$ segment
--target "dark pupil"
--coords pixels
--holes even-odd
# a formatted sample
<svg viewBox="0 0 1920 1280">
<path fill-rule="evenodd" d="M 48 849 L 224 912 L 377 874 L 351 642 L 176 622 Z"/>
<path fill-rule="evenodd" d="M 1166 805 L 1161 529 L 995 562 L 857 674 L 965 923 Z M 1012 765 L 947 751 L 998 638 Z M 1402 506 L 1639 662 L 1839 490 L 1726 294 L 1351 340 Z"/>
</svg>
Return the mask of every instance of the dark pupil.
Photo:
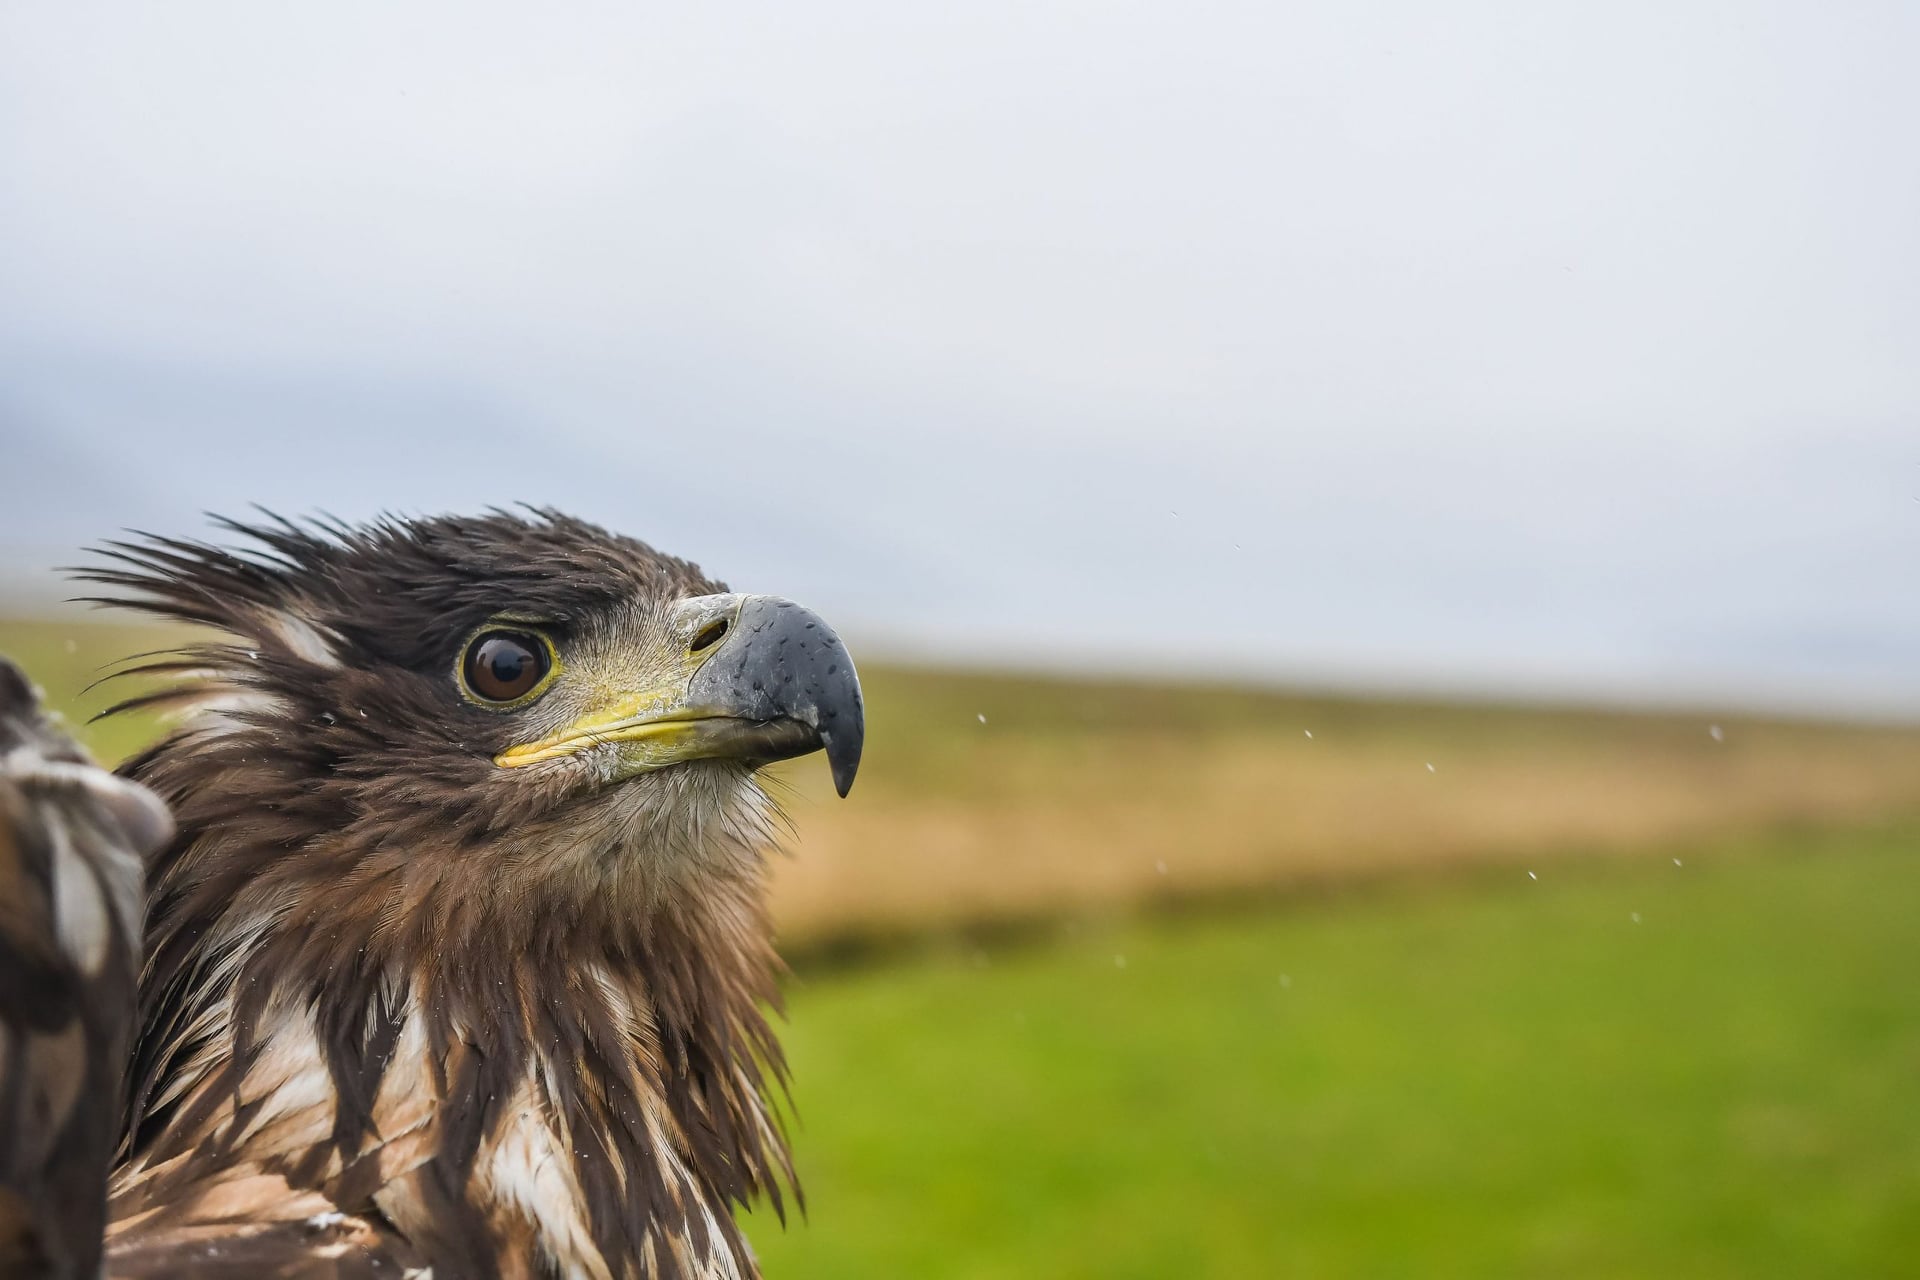
<svg viewBox="0 0 1920 1280">
<path fill-rule="evenodd" d="M 483 697 L 495 700 L 509 700 L 530 691 L 545 672 L 544 650 L 532 638 L 511 634 L 494 634 L 481 639 L 470 652 L 468 680 L 474 691 Z"/>
<path fill-rule="evenodd" d="M 523 669 L 531 664 L 531 655 L 508 642 L 495 642 L 489 645 L 489 670 L 494 679 L 503 684 L 512 684 L 518 680 Z"/>
</svg>

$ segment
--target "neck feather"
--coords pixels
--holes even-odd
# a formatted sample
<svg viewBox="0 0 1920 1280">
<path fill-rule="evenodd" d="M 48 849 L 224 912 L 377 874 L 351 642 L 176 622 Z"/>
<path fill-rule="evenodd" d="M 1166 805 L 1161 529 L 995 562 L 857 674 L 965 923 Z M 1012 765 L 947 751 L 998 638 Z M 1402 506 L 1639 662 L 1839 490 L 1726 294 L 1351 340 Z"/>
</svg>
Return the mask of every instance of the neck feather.
<svg viewBox="0 0 1920 1280">
<path fill-rule="evenodd" d="M 222 1205 L 261 1176 L 391 1224 L 424 1261 L 454 1275 L 726 1278 L 757 1274 L 732 1212 L 763 1193 L 783 1217 L 782 1184 L 797 1192 L 774 1098 L 786 1072 L 766 1011 L 779 1005 L 759 850 L 770 827 L 764 807 L 704 824 L 698 892 L 660 888 L 659 849 L 600 848 L 606 892 L 578 894 L 564 876 L 544 875 L 512 893 L 472 887 L 476 859 L 508 868 L 548 854 L 552 831 L 466 842 L 450 870 L 396 832 L 351 825 L 290 840 L 270 820 L 251 845 L 234 841 L 230 797 L 262 794 L 239 755 L 217 774 L 181 769 L 178 742 L 134 763 L 133 773 L 158 786 L 181 818 L 181 838 L 150 870 L 152 908 L 124 1163 L 116 1183 L 114 1217 L 133 1224 L 162 1206 Z M 631 812 L 618 823 L 623 841 L 651 828 Z"/>
</svg>

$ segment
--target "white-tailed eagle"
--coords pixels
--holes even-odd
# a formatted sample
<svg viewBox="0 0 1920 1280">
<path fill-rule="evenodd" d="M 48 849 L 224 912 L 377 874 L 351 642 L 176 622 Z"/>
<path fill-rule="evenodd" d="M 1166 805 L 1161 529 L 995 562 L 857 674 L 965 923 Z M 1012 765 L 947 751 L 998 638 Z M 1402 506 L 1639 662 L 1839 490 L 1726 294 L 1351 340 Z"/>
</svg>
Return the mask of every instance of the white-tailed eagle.
<svg viewBox="0 0 1920 1280">
<path fill-rule="evenodd" d="M 865 722 L 855 668 L 836 634 L 816 614 L 778 597 L 733 594 L 689 563 L 558 513 L 374 522 L 230 524 L 242 549 L 153 537 L 109 545 L 85 576 L 118 604 L 203 629 L 204 640 L 129 668 L 154 683 L 120 705 L 174 713 L 170 736 L 108 776 L 37 716 L 19 674 L 0 671 L 0 1197 L 0 1270 L 26 1275 L 135 1277 L 373 1277 L 745 1280 L 758 1274 L 734 1209 L 797 1194 L 776 1098 L 786 1073 L 768 1014 L 779 1001 L 763 879 L 781 820 L 756 776 L 765 763 L 823 749 L 844 795 L 860 759 Z"/>
</svg>

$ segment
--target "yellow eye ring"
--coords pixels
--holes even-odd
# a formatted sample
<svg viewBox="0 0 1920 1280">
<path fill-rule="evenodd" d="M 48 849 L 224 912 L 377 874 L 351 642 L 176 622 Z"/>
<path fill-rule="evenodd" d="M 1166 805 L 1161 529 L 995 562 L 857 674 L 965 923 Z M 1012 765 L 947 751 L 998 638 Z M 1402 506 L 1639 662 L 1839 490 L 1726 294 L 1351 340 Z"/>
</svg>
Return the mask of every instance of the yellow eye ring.
<svg viewBox="0 0 1920 1280">
<path fill-rule="evenodd" d="M 555 646 L 544 632 L 522 623 L 503 620 L 489 623 L 469 636 L 455 664 L 455 680 L 466 700 L 490 710 L 515 710 L 536 700 L 547 690 L 562 669 Z"/>
</svg>

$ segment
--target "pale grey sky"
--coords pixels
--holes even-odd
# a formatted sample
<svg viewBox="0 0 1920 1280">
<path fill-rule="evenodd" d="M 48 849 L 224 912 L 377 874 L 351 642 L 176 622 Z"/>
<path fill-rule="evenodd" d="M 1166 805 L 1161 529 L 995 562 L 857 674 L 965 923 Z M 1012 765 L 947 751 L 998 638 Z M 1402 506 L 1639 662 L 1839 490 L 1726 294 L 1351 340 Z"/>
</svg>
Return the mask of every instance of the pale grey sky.
<svg viewBox="0 0 1920 1280">
<path fill-rule="evenodd" d="M 1002 663 L 1162 665 L 1352 682 L 1706 696 L 1920 710 L 1920 77 L 1920 9 L 1904 4 L 1093 4 L 606 6 L 13 4 L 0 13 L 0 540 L 24 576 L 124 524 L 197 532 L 200 509 L 440 510 L 522 499 L 567 505 L 698 559 L 737 585 L 794 594 L 887 644 Z"/>
</svg>

